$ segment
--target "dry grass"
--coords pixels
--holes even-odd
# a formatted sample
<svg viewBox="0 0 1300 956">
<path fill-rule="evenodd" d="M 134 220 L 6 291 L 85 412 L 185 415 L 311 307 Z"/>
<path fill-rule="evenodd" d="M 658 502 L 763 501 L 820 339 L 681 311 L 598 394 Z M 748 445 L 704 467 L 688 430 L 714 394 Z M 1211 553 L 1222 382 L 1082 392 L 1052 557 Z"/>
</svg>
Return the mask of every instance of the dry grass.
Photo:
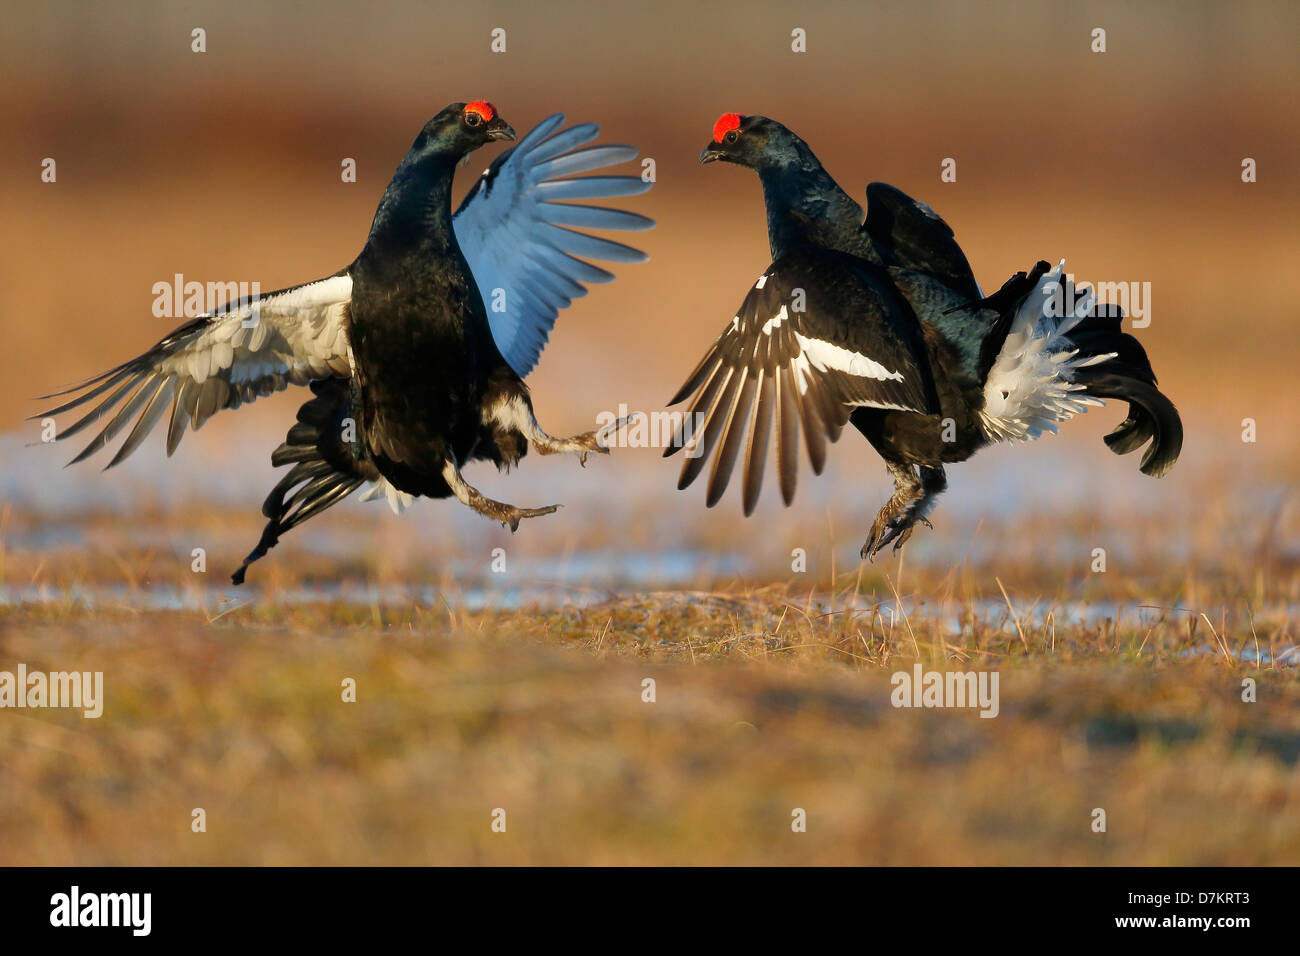
<svg viewBox="0 0 1300 956">
<path fill-rule="evenodd" d="M 576 505 L 511 537 L 441 501 L 395 519 L 374 506 L 343 506 L 289 537 L 237 592 L 222 582 L 260 530 L 255 507 L 203 505 L 204 488 L 172 505 L 139 497 L 119 510 L 41 511 L 37 495 L 0 510 L 0 668 L 103 670 L 108 704 L 98 721 L 61 711 L 4 711 L 0 724 L 0 863 L 552 863 L 1239 864 L 1300 862 L 1297 512 L 1288 491 L 1295 455 L 1228 442 L 1217 459 L 1192 456 L 1151 497 L 1139 475 L 1100 449 L 1101 420 L 1071 424 L 1068 439 L 1030 450 L 998 449 L 956 472 L 953 491 L 902 556 L 859 565 L 855 548 L 880 492 L 852 486 L 870 451 L 840 443 L 834 465 L 787 513 L 774 508 L 745 522 L 672 492 L 672 478 L 617 455 L 583 472 L 567 462 L 529 462 L 523 477 L 486 477 L 485 486 Z M 892 708 L 889 676 L 920 661 L 926 668 L 997 671 L 1001 713 Z M 1093 449 L 1085 467 L 1045 469 L 1051 493 L 1037 504 L 971 498 L 981 483 L 1010 481 L 1032 454 L 1065 455 Z M 619 577 L 674 548 L 705 562 L 667 567 L 663 581 Z M 507 548 L 510 573 L 499 579 L 486 569 L 492 548 Z M 202 471 L 180 459 L 165 474 L 188 482 Z M 807 550 L 808 573 L 790 573 L 791 549 Z M 232 448 L 225 436 L 205 433 L 198 450 Z M 208 573 L 190 571 L 194 546 L 207 548 Z M 192 808 L 207 810 L 207 833 L 190 832 Z M 1107 573 L 1089 568 L 1096 545 L 1108 549 Z M 807 833 L 790 831 L 794 807 L 808 811 Z M 507 833 L 490 831 L 492 809 L 506 809 Z M 357 680 L 358 702 L 341 701 L 341 681 Z M 1241 701 L 1243 678 L 1257 681 L 1257 703 Z M 1107 833 L 1091 831 L 1093 809 L 1106 809 Z M 115 473 L 107 479 L 135 492 L 141 482 Z M 656 702 L 642 702 L 644 679 L 656 681 Z M 252 496 L 261 479 L 234 474 Z"/>
<path fill-rule="evenodd" d="M 8 863 L 693 863 L 1053 863 L 1206 864 L 1293 863 L 1300 858 L 1300 716 L 1294 622 L 1284 608 L 1249 620 L 1225 606 L 1222 618 L 1130 610 L 1093 624 L 1040 621 L 1026 603 L 999 615 L 988 610 L 999 586 L 971 571 L 948 608 L 916 601 L 944 587 L 918 568 L 891 626 L 892 595 L 859 594 L 850 575 L 835 595 L 794 595 L 783 586 L 704 593 L 652 593 L 590 605 L 473 612 L 439 602 L 281 604 L 259 601 L 220 612 L 139 612 L 129 600 L 92 611 L 70 599 L 0 611 L 0 659 L 42 669 L 104 670 L 108 705 L 98 721 L 59 711 L 9 711 L 0 722 L 0 861 Z M 1002 712 L 990 721 L 971 711 L 893 709 L 888 676 L 916 660 L 931 668 L 997 670 Z M 207 833 L 189 832 L 193 807 L 207 810 Z M 1258 703 L 1241 702 L 1242 678 L 1258 681 Z M 790 831 L 795 806 L 808 811 L 808 832 Z M 507 833 L 490 832 L 491 812 L 506 809 Z M 1108 812 L 1108 833 L 1089 829 L 1097 806 Z M 345 677 L 357 681 L 357 703 L 340 700 Z M 641 700 L 646 677 L 656 681 L 655 703 Z M 1240 659 L 1258 649 L 1266 665 Z"/>
</svg>

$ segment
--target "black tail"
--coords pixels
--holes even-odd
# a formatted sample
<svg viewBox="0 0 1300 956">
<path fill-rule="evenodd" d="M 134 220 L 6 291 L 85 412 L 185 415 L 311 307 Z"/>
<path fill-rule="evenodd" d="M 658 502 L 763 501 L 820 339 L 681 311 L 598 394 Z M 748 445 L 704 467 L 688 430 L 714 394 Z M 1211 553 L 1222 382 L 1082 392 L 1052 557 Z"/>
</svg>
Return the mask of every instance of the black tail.
<svg viewBox="0 0 1300 956">
<path fill-rule="evenodd" d="M 235 585 L 243 584 L 248 566 L 265 555 L 287 531 L 342 500 L 368 480 L 377 480 L 379 475 L 356 434 L 354 383 L 350 379 L 332 378 L 311 382 L 310 387 L 315 396 L 298 409 L 296 424 L 289 430 L 286 440 L 272 455 L 272 464 L 277 467 L 293 462 L 293 467 L 276 485 L 265 500 L 261 511 L 269 520 L 257 545 L 231 577 Z"/>
<path fill-rule="evenodd" d="M 1069 330 L 1068 337 L 1083 357 L 1113 353 L 1114 357 L 1075 372 L 1074 381 L 1085 386 L 1085 394 L 1102 399 L 1120 399 L 1129 401 L 1129 413 L 1126 419 L 1103 440 L 1117 454 L 1129 454 L 1151 441 L 1139 465 L 1142 473 L 1159 478 L 1171 469 L 1180 455 L 1183 437 L 1181 419 L 1173 403 L 1157 389 L 1156 378 L 1144 349 L 1137 339 L 1121 330 L 1123 312 L 1117 305 L 1097 304 L 1090 315 Z"/>
</svg>

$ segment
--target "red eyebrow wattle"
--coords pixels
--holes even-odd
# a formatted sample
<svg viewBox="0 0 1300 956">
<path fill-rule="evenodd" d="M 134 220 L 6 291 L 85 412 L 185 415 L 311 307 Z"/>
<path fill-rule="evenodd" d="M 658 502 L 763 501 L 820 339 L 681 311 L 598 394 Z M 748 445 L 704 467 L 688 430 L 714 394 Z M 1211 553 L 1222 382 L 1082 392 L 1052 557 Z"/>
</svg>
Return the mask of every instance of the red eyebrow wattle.
<svg viewBox="0 0 1300 956">
<path fill-rule="evenodd" d="M 741 115 L 737 113 L 728 113 L 722 115 L 717 121 L 713 129 L 713 141 L 718 142 L 722 142 L 724 136 L 729 132 L 739 128 L 741 120 Z"/>
<path fill-rule="evenodd" d="M 467 114 L 473 113 L 479 116 L 482 121 L 489 122 L 496 116 L 496 108 L 490 103 L 486 101 L 475 101 L 468 103 L 463 110 Z"/>
</svg>

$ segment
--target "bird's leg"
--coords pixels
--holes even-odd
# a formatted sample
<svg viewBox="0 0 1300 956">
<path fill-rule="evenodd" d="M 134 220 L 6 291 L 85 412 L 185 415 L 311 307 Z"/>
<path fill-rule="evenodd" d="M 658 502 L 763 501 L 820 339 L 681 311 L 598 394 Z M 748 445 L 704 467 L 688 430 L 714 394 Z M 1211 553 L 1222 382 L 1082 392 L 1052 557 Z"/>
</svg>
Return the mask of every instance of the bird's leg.
<svg viewBox="0 0 1300 956">
<path fill-rule="evenodd" d="M 918 469 L 921 481 L 921 495 L 914 500 L 897 520 L 901 523 L 905 522 L 906 526 L 895 543 L 894 549 L 898 550 L 911 534 L 917 522 L 922 523 L 928 528 L 933 528 L 928 516 L 939 496 L 947 487 L 946 475 L 942 466 L 920 466 Z"/>
<path fill-rule="evenodd" d="M 631 420 L 631 415 L 621 418 L 601 428 L 566 438 L 557 438 L 550 435 L 541 428 L 534 415 L 530 403 L 516 397 L 497 411 L 497 420 L 503 423 L 508 423 L 521 432 L 540 455 L 572 453 L 578 455 L 580 463 L 584 465 L 589 453 L 609 454 L 609 447 L 604 443 Z"/>
<path fill-rule="evenodd" d="M 889 467 L 896 483 L 895 493 L 881 510 L 861 551 L 862 558 L 870 558 L 892 542 L 896 552 L 910 537 L 917 522 L 932 527 L 927 515 L 939 494 L 946 488 L 946 478 L 942 467 L 919 466 L 919 478 L 910 466 L 890 463 Z"/>
<path fill-rule="evenodd" d="M 540 508 L 521 508 L 488 498 L 465 481 L 454 459 L 449 457 L 442 470 L 442 476 L 458 500 L 472 509 L 494 520 L 499 521 L 513 532 L 517 529 L 521 519 L 535 517 L 553 513 L 558 509 L 560 505 L 553 505 Z"/>
<path fill-rule="evenodd" d="M 890 532 L 894 521 L 920 494 L 920 482 L 912 466 L 894 462 L 887 462 L 887 466 L 895 481 L 895 492 L 878 513 L 860 553 L 863 558 L 871 557 L 897 536 L 897 531 Z"/>
</svg>

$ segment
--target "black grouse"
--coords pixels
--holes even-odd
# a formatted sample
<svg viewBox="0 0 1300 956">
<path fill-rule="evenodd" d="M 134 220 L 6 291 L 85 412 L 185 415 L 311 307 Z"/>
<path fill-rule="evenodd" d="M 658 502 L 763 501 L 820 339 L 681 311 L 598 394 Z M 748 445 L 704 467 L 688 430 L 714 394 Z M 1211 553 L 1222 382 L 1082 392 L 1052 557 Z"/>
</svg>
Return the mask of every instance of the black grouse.
<svg viewBox="0 0 1300 956">
<path fill-rule="evenodd" d="M 1122 311 L 1076 288 L 1062 269 L 1041 261 L 985 298 L 949 226 L 927 206 L 882 182 L 867 186 L 867 213 L 835 183 L 803 140 L 779 123 L 765 117 L 726 114 L 718 120 L 700 162 L 726 161 L 756 170 L 763 188 L 773 262 L 750 290 L 737 314 L 669 404 L 695 396 L 664 456 L 687 448 L 678 488 L 688 487 L 713 457 L 706 500 L 710 508 L 721 498 L 744 444 L 743 509 L 747 516 L 756 506 L 773 429 L 781 493 L 788 506 L 795 492 L 800 429 L 815 473 L 823 471 L 827 441 L 836 442 L 846 422 L 855 426 L 885 460 L 896 490 L 878 514 L 860 553 L 869 558 L 891 543 L 900 548 L 946 486 L 944 464 L 963 461 L 991 442 L 1031 440 L 1106 398 L 1128 401 L 1128 417 L 1104 440 L 1119 455 L 1149 444 L 1139 469 L 1157 478 L 1173 467 L 1182 446 L 1182 425 L 1174 405 L 1161 393 L 1142 345 L 1121 329 Z"/>
<path fill-rule="evenodd" d="M 496 140 L 516 140 L 515 132 L 487 101 L 448 105 L 423 127 L 382 195 L 365 245 L 353 263 L 327 278 L 236 302 L 187 323 L 129 362 L 54 395 L 75 397 L 41 415 L 56 415 L 97 400 L 86 415 L 57 434 L 67 439 L 121 406 L 75 463 L 101 449 L 129 424 L 135 423 L 109 467 L 126 458 L 170 409 L 166 452 L 172 454 L 188 426 L 198 429 L 211 415 L 295 384 L 309 384 L 313 393 L 272 458 L 274 466 L 293 466 L 267 497 L 262 511 L 269 520 L 258 544 L 231 578 L 235 582 L 289 530 L 370 482 L 365 499 L 384 496 L 397 512 L 415 496 L 450 497 L 514 530 L 521 519 L 552 513 L 558 507 L 522 508 L 488 498 L 466 482 L 461 469 L 472 460 L 488 460 L 505 470 L 522 459 L 530 442 L 540 454 L 607 452 L 602 439 L 618 425 L 564 439 L 552 438 L 537 424 L 524 378 L 536 363 L 560 309 L 586 292 L 585 284 L 612 281 L 613 275 L 584 259 L 634 263 L 648 258 L 637 249 L 567 227 L 638 230 L 654 225 L 646 216 L 563 201 L 636 195 L 651 187 L 640 175 L 575 176 L 635 158 L 635 148 L 613 144 L 580 148 L 599 134 L 593 123 L 563 129 L 563 115 L 550 116 L 489 165 L 453 216 L 450 196 L 454 171 L 470 152 Z"/>
</svg>

